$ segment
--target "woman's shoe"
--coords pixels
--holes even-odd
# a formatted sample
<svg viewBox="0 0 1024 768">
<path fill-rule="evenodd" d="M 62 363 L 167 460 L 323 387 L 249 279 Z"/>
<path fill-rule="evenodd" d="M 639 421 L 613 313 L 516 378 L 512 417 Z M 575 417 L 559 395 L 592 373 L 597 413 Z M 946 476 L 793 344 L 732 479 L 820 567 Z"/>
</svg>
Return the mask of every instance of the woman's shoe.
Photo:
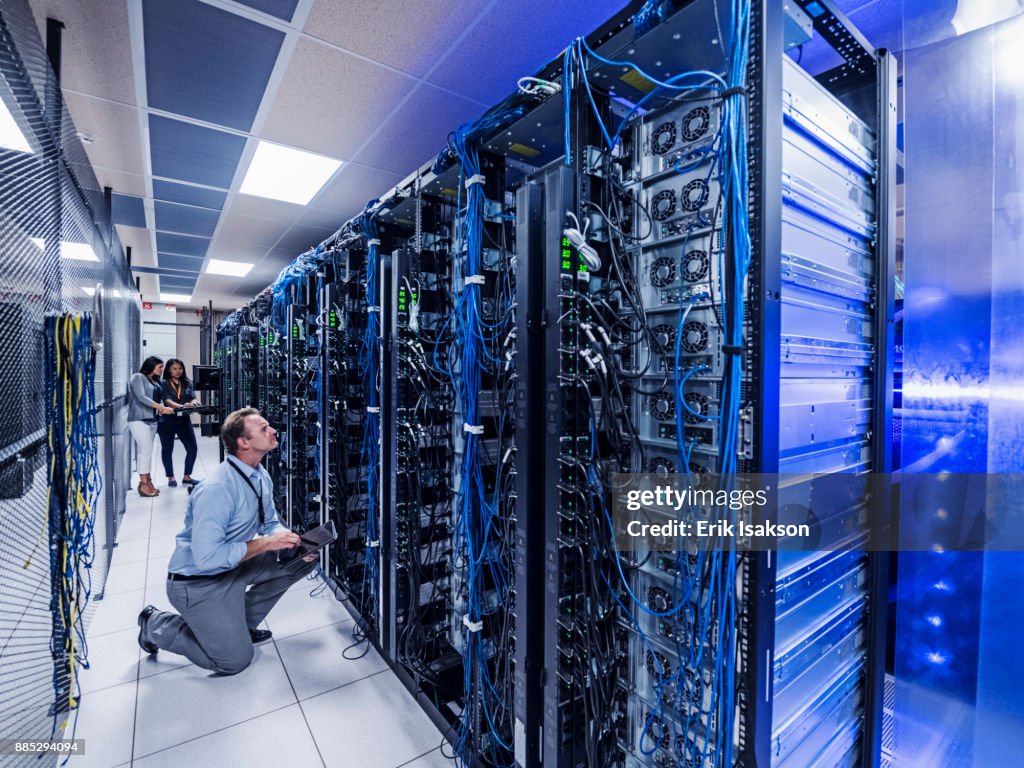
<svg viewBox="0 0 1024 768">
<path fill-rule="evenodd" d="M 153 486 L 149 474 L 140 474 L 140 481 L 137 489 L 140 495 L 144 497 L 154 497 L 159 495 L 159 491 Z"/>
<path fill-rule="evenodd" d="M 169 478 L 168 481 L 168 487 L 177 487 L 178 483 L 177 482 L 174 478 Z M 184 485 L 186 481 L 183 480 Z"/>
</svg>

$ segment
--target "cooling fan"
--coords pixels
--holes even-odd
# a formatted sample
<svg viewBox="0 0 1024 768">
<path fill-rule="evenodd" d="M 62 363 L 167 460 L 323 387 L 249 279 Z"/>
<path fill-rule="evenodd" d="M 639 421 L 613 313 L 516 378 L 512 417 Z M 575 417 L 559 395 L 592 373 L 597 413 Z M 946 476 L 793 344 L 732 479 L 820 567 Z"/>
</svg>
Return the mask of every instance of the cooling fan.
<svg viewBox="0 0 1024 768">
<path fill-rule="evenodd" d="M 675 194 L 673 190 L 662 190 L 653 197 L 651 203 L 651 214 L 653 219 L 657 221 L 664 221 L 673 215 L 676 211 L 677 206 Z"/>
<path fill-rule="evenodd" d="M 662 457 L 655 457 L 647 461 L 647 473 L 656 475 L 661 478 L 674 473 L 675 465 L 669 459 Z"/>
<path fill-rule="evenodd" d="M 685 414 L 685 420 L 687 424 L 697 424 L 703 421 L 702 417 L 707 418 L 709 409 L 709 401 L 707 397 L 699 393 L 692 392 L 685 395 L 684 401 L 690 410 Z M 689 411 L 691 411 L 701 414 L 697 416 Z"/>
<path fill-rule="evenodd" d="M 689 212 L 695 212 L 700 210 L 707 202 L 709 193 L 707 183 L 702 179 L 694 179 L 685 185 L 681 192 L 681 205 L 683 209 Z"/>
<path fill-rule="evenodd" d="M 652 131 L 651 144 L 651 151 L 657 155 L 663 155 L 674 147 L 677 139 L 677 130 L 675 122 L 667 122 L 660 125 Z"/>
<path fill-rule="evenodd" d="M 664 588 L 653 586 L 648 589 L 647 602 L 650 609 L 659 613 L 664 613 L 668 611 L 672 604 L 671 596 Z"/>
<path fill-rule="evenodd" d="M 663 391 L 651 395 L 650 400 L 650 410 L 652 417 L 659 421 L 672 421 L 675 417 L 675 403 L 670 393 Z"/>
<path fill-rule="evenodd" d="M 661 717 L 656 715 L 651 717 L 645 731 L 646 736 L 657 748 L 666 749 L 670 746 L 671 738 L 668 726 Z"/>
<path fill-rule="evenodd" d="M 654 260 L 650 266 L 649 275 L 651 284 L 655 287 L 659 288 L 663 288 L 671 284 L 676 281 L 677 273 L 676 265 L 673 259 L 667 256 L 661 256 Z"/>
<path fill-rule="evenodd" d="M 682 120 L 682 137 L 685 142 L 692 142 L 698 140 L 707 134 L 711 121 L 709 108 L 705 106 L 693 108 Z"/>
<path fill-rule="evenodd" d="M 666 324 L 659 324 L 653 330 L 653 341 L 652 345 L 657 353 L 664 355 L 671 354 L 674 350 L 677 330 L 676 327 Z"/>
<path fill-rule="evenodd" d="M 647 650 L 646 655 L 646 668 L 649 675 L 654 678 L 664 680 L 671 677 L 672 668 L 667 657 L 658 651 Z"/>
<path fill-rule="evenodd" d="M 710 263 L 709 257 L 706 251 L 698 249 L 694 249 L 685 254 L 683 268 L 683 274 L 686 281 L 691 282 L 697 282 L 706 279 L 708 275 Z"/>
<path fill-rule="evenodd" d="M 708 328 L 704 322 L 690 320 L 683 326 L 683 336 L 681 344 L 684 351 L 691 354 L 699 353 L 707 349 L 709 337 Z M 655 332 L 656 339 L 658 330 L 656 327 Z M 674 340 L 674 329 L 673 330 L 673 342 Z"/>
</svg>

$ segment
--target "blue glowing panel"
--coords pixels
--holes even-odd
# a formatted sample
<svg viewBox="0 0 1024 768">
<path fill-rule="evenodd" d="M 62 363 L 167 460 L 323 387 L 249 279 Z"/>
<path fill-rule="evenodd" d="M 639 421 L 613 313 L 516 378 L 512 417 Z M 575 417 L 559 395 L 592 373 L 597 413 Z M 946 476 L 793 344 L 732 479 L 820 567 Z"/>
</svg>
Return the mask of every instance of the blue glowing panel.
<svg viewBox="0 0 1024 768">
<path fill-rule="evenodd" d="M 154 199 L 188 205 L 220 210 L 226 201 L 227 193 L 222 191 L 209 189 L 174 183 L 157 179 L 153 180 Z"/>
<path fill-rule="evenodd" d="M 186 271 L 197 273 L 201 270 L 204 259 L 200 257 L 185 256 L 176 254 L 158 253 L 158 261 L 161 267 L 177 270 Z"/>
<path fill-rule="evenodd" d="M 251 128 L 284 38 L 284 33 L 196 0 L 143 0 L 143 16 L 147 95 L 150 107 L 245 131 Z"/>
<path fill-rule="evenodd" d="M 111 208 L 113 223 L 142 228 L 146 228 L 146 221 L 144 203 L 142 198 L 114 193 L 112 197 Z"/>
<path fill-rule="evenodd" d="M 454 128 L 478 117 L 485 109 L 475 103 L 425 84 L 378 130 L 371 143 L 354 158 L 359 162 L 379 169 L 402 173 L 420 165 L 438 154 L 447 144 L 448 133 Z M 416 125 L 416 131 L 409 131 L 410 125 Z"/>
<path fill-rule="evenodd" d="M 157 252 L 175 254 L 203 258 L 210 244 L 210 239 L 162 232 L 156 232 Z"/>
<path fill-rule="evenodd" d="M 559 54 L 576 36 L 589 34 L 624 7 L 622 0 L 592 0 L 588 3 L 577 0 L 553 4 L 542 0 L 523 0 L 519 2 L 499 4 L 481 20 L 429 78 L 431 82 L 487 104 L 495 103 L 515 91 L 517 78 L 533 73 Z"/>
<path fill-rule="evenodd" d="M 214 210 L 171 203 L 157 200 L 155 206 L 156 230 L 170 232 L 209 237 L 213 235 L 221 212 Z"/>
<path fill-rule="evenodd" d="M 265 13 L 285 21 L 290 21 L 294 13 L 298 0 L 234 0 L 240 4 Z"/>
<path fill-rule="evenodd" d="M 168 292 L 177 292 L 190 293 L 194 287 L 196 282 L 196 278 L 190 279 L 185 279 L 177 277 L 161 276 L 160 281 L 161 289 Z"/>
<path fill-rule="evenodd" d="M 173 179 L 177 179 L 225 189 L 229 189 L 245 143 L 246 138 L 152 114 L 149 117 L 150 144 L 153 175 Z"/>
</svg>

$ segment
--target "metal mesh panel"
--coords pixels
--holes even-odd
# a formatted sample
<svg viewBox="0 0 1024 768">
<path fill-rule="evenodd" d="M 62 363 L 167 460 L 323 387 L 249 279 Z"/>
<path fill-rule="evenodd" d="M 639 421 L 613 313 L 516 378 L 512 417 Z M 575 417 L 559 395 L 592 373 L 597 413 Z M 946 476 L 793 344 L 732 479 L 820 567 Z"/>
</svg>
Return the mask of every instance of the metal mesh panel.
<svg viewBox="0 0 1024 768">
<path fill-rule="evenodd" d="M 126 397 L 128 379 L 139 363 L 140 302 L 99 185 L 64 104 L 39 31 L 26 0 L 6 0 L 0 7 L 0 99 L 24 135 L 31 152 L 0 148 L 0 363 L 6 398 L 0 412 L 0 669 L 0 738 L 48 738 L 53 724 L 52 660 L 49 649 L 51 584 L 47 546 L 44 394 L 44 317 L 52 312 L 95 312 L 97 293 L 103 312 L 103 344 L 98 348 L 95 391 L 104 487 L 96 513 L 92 599 L 101 599 L 117 523 L 123 513 L 131 476 Z M 34 756 L 2 758 L 3 765 L 42 765 Z"/>
</svg>

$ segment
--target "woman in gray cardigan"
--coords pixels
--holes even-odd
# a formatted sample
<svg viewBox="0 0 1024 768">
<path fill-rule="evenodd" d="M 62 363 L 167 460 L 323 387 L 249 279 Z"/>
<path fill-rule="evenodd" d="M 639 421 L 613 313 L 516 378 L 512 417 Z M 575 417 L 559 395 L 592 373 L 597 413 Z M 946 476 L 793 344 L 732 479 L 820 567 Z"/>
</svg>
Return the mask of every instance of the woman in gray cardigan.
<svg viewBox="0 0 1024 768">
<path fill-rule="evenodd" d="M 150 475 L 155 437 L 157 433 L 158 415 L 173 414 L 173 409 L 163 405 L 159 380 L 164 367 L 162 359 L 151 355 L 143 363 L 139 371 L 131 376 L 129 383 L 128 404 L 128 427 L 138 447 L 139 494 L 148 497 L 157 496 L 160 492 L 153 486 Z"/>
</svg>

